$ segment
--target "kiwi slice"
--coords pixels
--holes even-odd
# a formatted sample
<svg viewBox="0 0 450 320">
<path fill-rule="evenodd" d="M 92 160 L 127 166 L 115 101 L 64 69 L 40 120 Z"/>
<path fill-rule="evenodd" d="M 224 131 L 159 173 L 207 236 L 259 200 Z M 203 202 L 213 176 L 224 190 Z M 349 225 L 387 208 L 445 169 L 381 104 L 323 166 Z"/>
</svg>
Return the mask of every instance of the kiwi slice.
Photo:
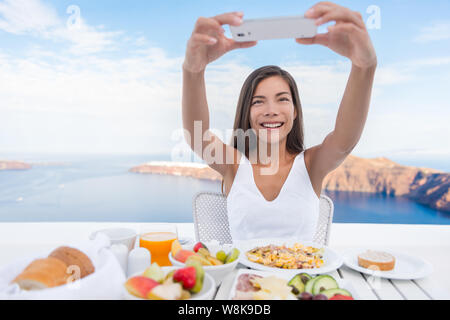
<svg viewBox="0 0 450 320">
<path fill-rule="evenodd" d="M 237 248 L 233 248 L 231 252 L 228 255 L 225 261 L 225 264 L 231 263 L 237 260 L 240 254 L 240 252 Z"/>
</svg>

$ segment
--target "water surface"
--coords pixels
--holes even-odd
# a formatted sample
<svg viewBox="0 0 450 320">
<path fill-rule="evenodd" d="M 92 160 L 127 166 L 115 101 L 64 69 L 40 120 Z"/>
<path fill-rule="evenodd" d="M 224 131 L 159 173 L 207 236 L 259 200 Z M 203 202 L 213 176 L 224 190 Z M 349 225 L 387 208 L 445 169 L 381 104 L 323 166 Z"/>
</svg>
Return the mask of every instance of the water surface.
<svg viewBox="0 0 450 320">
<path fill-rule="evenodd" d="M 52 162 L 59 162 L 58 165 L 36 166 L 27 171 L 0 171 L 0 222 L 64 222 L 68 221 L 81 222 L 192 222 L 192 198 L 200 191 L 220 192 L 221 182 L 204 181 L 186 177 L 135 174 L 127 171 L 132 167 L 152 160 L 159 161 L 169 161 L 171 157 L 149 155 L 123 156 L 112 155 L 100 156 L 34 156 L 13 158 L 35 163 Z M 323 192 L 332 199 L 335 205 L 334 222 L 345 223 L 439 224 L 450 225 L 450 214 L 431 209 L 406 199 L 379 195 L 361 193 L 331 192 Z"/>
</svg>

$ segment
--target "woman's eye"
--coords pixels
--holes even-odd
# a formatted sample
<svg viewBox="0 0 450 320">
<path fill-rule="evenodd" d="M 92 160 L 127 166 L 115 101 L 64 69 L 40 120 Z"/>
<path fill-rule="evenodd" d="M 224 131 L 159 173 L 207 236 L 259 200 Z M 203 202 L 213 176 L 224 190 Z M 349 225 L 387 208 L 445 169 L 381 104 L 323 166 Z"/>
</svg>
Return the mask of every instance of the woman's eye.
<svg viewBox="0 0 450 320">
<path fill-rule="evenodd" d="M 281 98 L 280 101 L 289 101 L 289 99 L 287 98 Z"/>
<path fill-rule="evenodd" d="M 251 104 L 254 105 L 260 103 L 262 103 L 262 101 L 260 100 L 256 100 Z"/>
</svg>

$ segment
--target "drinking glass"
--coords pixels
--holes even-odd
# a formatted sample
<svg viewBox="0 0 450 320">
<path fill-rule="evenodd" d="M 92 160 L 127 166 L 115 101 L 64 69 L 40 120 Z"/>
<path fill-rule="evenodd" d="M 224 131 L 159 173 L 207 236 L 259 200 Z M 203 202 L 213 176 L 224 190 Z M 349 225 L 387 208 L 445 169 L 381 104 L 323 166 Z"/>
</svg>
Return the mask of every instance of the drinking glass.
<svg viewBox="0 0 450 320">
<path fill-rule="evenodd" d="M 146 249 L 150 251 L 151 255 L 151 263 L 157 262 L 159 266 L 172 266 L 168 256 L 171 250 L 172 243 L 178 238 L 178 232 L 177 228 L 175 224 L 156 224 L 152 225 L 144 226 L 140 228 L 139 241 L 139 246 Z"/>
</svg>

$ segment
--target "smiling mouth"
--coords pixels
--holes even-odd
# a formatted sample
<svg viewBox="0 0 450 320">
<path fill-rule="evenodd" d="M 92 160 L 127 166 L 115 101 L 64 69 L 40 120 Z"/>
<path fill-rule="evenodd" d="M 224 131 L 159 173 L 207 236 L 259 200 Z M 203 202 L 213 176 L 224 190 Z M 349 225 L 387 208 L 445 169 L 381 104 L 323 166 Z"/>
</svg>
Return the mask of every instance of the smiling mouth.
<svg viewBox="0 0 450 320">
<path fill-rule="evenodd" d="M 281 128 L 284 124 L 284 122 L 278 122 L 276 123 L 261 123 L 261 125 L 263 128 L 270 129 L 277 129 Z"/>
</svg>

